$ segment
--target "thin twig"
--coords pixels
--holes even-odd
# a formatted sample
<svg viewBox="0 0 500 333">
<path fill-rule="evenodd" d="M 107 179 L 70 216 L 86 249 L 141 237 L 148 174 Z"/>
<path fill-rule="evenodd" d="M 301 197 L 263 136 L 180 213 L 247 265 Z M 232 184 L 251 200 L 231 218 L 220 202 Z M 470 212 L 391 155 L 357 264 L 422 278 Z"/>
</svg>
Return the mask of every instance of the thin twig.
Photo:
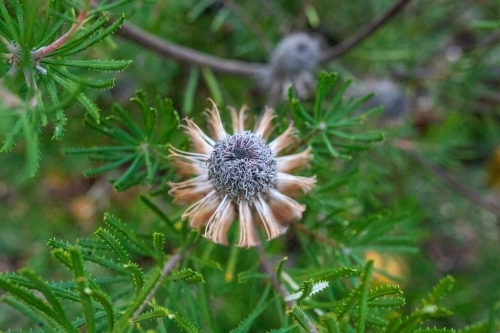
<svg viewBox="0 0 500 333">
<path fill-rule="evenodd" d="M 76 21 L 71 27 L 68 31 L 55 41 L 48 45 L 40 48 L 33 52 L 33 59 L 38 60 L 49 54 L 64 45 L 69 38 L 82 26 L 84 22 L 87 17 L 87 11 L 81 11 L 78 16 Z"/>
<path fill-rule="evenodd" d="M 320 57 L 320 63 L 325 63 L 330 61 L 338 57 L 347 52 L 359 44 L 363 40 L 367 37 L 372 34 L 385 23 L 396 14 L 403 9 L 405 5 L 412 0 L 400 0 L 380 16 L 369 22 L 358 30 L 355 34 L 348 38 L 344 40 L 339 44 L 327 50 L 323 51 Z"/>
<path fill-rule="evenodd" d="M 283 299 L 287 299 L 290 294 L 284 286 L 279 282 L 272 264 L 267 258 L 264 249 L 260 243 L 257 247 L 260 257 L 261 265 L 265 272 L 268 276 L 275 289 L 279 292 Z M 318 333 L 318 332 L 315 326 L 306 315 L 305 318 L 309 327 L 309 332 L 312 333 Z M 297 303 L 293 300 L 288 300 L 290 301 L 285 301 L 287 308 L 292 308 Z"/>
<path fill-rule="evenodd" d="M 457 193 L 474 203 L 488 210 L 496 215 L 500 215 L 500 205 L 484 196 L 483 194 L 468 186 L 454 176 L 449 172 L 440 166 L 433 163 L 427 160 L 420 154 L 415 146 L 411 141 L 400 139 L 395 142 L 395 146 L 407 152 L 425 168 L 440 179 L 447 185 Z"/>
<path fill-rule="evenodd" d="M 160 276 L 157 282 L 151 291 L 139 307 L 134 313 L 132 317 L 132 320 L 138 317 L 154 296 L 157 290 L 163 281 L 163 280 L 177 265 L 186 255 L 190 251 L 194 244 L 192 243 L 184 249 L 174 254 L 170 259 L 165 262 Z"/>
<path fill-rule="evenodd" d="M 193 65 L 206 66 L 215 71 L 233 74 L 250 76 L 254 77 L 258 75 L 263 64 L 240 61 L 221 58 L 203 53 L 186 47 L 177 45 L 168 41 L 151 34 L 131 24 L 123 24 L 116 33 L 121 36 L 161 55 L 183 62 Z"/>
<path fill-rule="evenodd" d="M 159 54 L 191 65 L 206 66 L 217 72 L 254 77 L 257 77 L 266 64 L 248 62 L 218 57 L 211 55 L 183 46 L 177 45 L 167 40 L 158 37 L 132 24 L 123 24 L 116 33 L 120 36 Z M 336 58 L 350 50 L 375 31 L 403 8 L 410 0 L 400 0 L 379 17 L 371 21 L 360 29 L 357 33 L 335 46 L 322 52 L 320 56 L 320 62 L 325 63 Z M 232 1 L 229 0 L 226 2 L 231 5 Z"/>
</svg>

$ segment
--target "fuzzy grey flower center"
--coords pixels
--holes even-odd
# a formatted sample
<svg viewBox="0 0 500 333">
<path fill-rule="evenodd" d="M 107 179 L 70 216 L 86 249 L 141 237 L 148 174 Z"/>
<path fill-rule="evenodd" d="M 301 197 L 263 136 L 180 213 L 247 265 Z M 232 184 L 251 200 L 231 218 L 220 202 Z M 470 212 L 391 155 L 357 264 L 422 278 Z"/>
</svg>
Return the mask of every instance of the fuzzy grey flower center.
<svg viewBox="0 0 500 333">
<path fill-rule="evenodd" d="M 259 193 L 267 193 L 273 185 L 277 173 L 276 168 L 276 157 L 262 138 L 248 131 L 245 132 L 229 135 L 224 139 L 219 141 L 215 144 L 211 155 L 207 162 L 209 179 L 212 181 L 214 188 L 219 195 L 228 195 L 231 200 L 238 203 L 242 200 L 249 200 L 255 197 Z"/>
</svg>

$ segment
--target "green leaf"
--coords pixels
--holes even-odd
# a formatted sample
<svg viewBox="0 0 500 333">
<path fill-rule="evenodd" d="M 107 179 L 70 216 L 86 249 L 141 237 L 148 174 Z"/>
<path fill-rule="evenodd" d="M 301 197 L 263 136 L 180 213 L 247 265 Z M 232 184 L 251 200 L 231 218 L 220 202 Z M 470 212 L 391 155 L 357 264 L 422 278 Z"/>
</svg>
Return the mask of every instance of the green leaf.
<svg viewBox="0 0 500 333">
<path fill-rule="evenodd" d="M 127 263 L 129 264 L 124 265 L 124 266 L 131 274 L 136 292 L 136 294 L 139 294 L 144 285 L 144 274 L 140 267 L 135 263 L 131 262 Z"/>
<path fill-rule="evenodd" d="M 260 316 L 271 304 L 275 302 L 274 298 L 266 302 L 265 301 L 269 293 L 270 288 L 267 288 L 263 293 L 253 310 L 238 326 L 230 331 L 230 333 L 244 333 L 249 332 L 252 325 L 256 318 Z"/>
<path fill-rule="evenodd" d="M 75 283 L 80 296 L 80 302 L 83 308 L 86 325 L 86 332 L 90 333 L 94 333 L 96 328 L 95 327 L 94 308 L 91 296 L 93 292 L 88 281 L 88 278 L 86 274 L 83 259 L 80 250 L 75 247 L 72 247 L 68 250 L 72 260 L 74 276 Z"/>
<path fill-rule="evenodd" d="M 449 275 L 444 278 L 442 278 L 429 294 L 423 302 L 425 304 L 434 304 L 439 300 L 443 298 L 453 287 L 455 282 L 455 279 L 451 276 Z"/>
<path fill-rule="evenodd" d="M 80 46 L 73 45 L 69 43 L 65 47 L 61 47 L 61 49 L 51 53 L 50 55 L 56 55 L 67 56 L 75 54 L 80 52 L 88 48 L 96 43 L 102 41 L 106 37 L 115 32 L 124 21 L 124 14 L 119 19 L 114 22 L 103 29 L 100 29 L 97 33 L 83 41 L 79 42 Z"/>
<path fill-rule="evenodd" d="M 153 245 L 155 252 L 155 258 L 158 264 L 158 265 L 162 265 L 165 258 L 165 254 L 164 249 L 165 243 L 166 237 L 165 239 L 165 234 L 156 232 L 154 232 L 153 235 Z"/>
<path fill-rule="evenodd" d="M 113 330 L 114 326 L 115 319 L 113 310 L 113 306 L 108 296 L 102 292 L 98 290 L 93 290 L 92 294 L 91 295 L 93 299 L 100 303 L 100 304 L 105 311 L 107 318 L 108 325 L 107 328 L 108 332 L 111 332 Z"/>
<path fill-rule="evenodd" d="M 294 320 L 304 329 L 308 332 L 310 331 L 309 322 L 305 314 L 302 309 L 298 305 L 294 305 L 291 310 L 289 310 L 285 313 L 289 316 Z"/>
<path fill-rule="evenodd" d="M 128 253 L 127 252 L 120 243 L 118 239 L 116 239 L 114 235 L 110 233 L 107 229 L 99 228 L 94 234 L 99 237 L 102 241 L 106 243 L 109 248 L 118 256 L 119 260 L 123 263 L 128 263 L 130 262 L 130 258 Z"/>
<path fill-rule="evenodd" d="M 94 70 L 109 71 L 118 71 L 126 69 L 132 62 L 131 60 L 79 60 L 59 59 L 55 59 L 43 58 L 39 62 L 51 65 L 71 67 L 82 68 Z"/>
<path fill-rule="evenodd" d="M 183 102 L 182 113 L 186 115 L 190 115 L 192 113 L 195 95 L 199 79 L 199 67 L 191 67 L 190 70 L 188 80 L 184 94 Z"/>
<path fill-rule="evenodd" d="M 360 297 L 358 310 L 357 329 L 357 333 L 365 333 L 366 320 L 368 309 L 368 298 L 370 289 L 370 285 L 373 268 L 374 261 L 370 260 L 366 265 L 362 276 L 360 288 Z"/>
<path fill-rule="evenodd" d="M 186 268 L 179 271 L 174 272 L 164 279 L 166 281 L 171 281 L 175 282 L 181 280 L 185 280 L 193 282 L 200 282 L 204 283 L 205 282 L 202 275 L 199 273 L 190 269 L 191 268 Z"/>
<path fill-rule="evenodd" d="M 87 86 L 94 89 L 108 89 L 113 87 L 115 83 L 115 79 L 113 78 L 108 79 L 104 80 L 99 80 L 85 79 L 79 76 L 72 74 L 65 70 L 61 70 L 56 68 L 52 68 L 57 74 L 65 78 L 78 84 L 83 86 Z"/>
<path fill-rule="evenodd" d="M 316 89 L 316 95 L 314 107 L 314 113 L 316 122 L 319 122 L 321 118 L 321 112 L 323 103 L 327 95 L 331 90 L 333 86 L 337 79 L 337 73 L 329 72 L 322 71 L 319 76 Z"/>
<path fill-rule="evenodd" d="M 165 225 L 168 230 L 168 234 L 171 235 L 179 235 L 179 231 L 178 229 L 174 227 L 174 222 L 155 204 L 150 197 L 148 197 L 143 195 L 140 197 L 142 202 L 147 205 L 149 209 L 153 211 L 157 216 L 165 222 Z"/>
<path fill-rule="evenodd" d="M 159 307 L 152 310 L 146 312 L 140 315 L 132 320 L 134 323 L 140 322 L 146 320 L 150 320 L 162 318 L 169 318 L 171 315 L 170 311 L 164 308 Z"/>
<path fill-rule="evenodd" d="M 59 325 L 53 318 L 43 313 L 40 313 L 34 310 L 29 306 L 25 303 L 14 298 L 7 296 L 2 296 L 2 302 L 10 306 L 30 319 L 34 322 L 40 323 L 43 327 L 45 332 L 50 333 L 57 333 L 62 332 L 66 329 L 64 327 Z"/>
<path fill-rule="evenodd" d="M 137 235 L 132 232 L 129 227 L 124 224 L 117 218 L 111 214 L 105 212 L 104 217 L 105 223 L 110 227 L 120 233 L 129 241 L 142 251 L 144 255 L 154 256 L 154 252 L 147 246 L 145 242 L 138 238 Z"/>
<path fill-rule="evenodd" d="M 337 317 L 333 312 L 327 314 L 320 317 L 320 321 L 321 325 L 325 328 L 328 333 L 341 333 L 340 326 Z"/>
<path fill-rule="evenodd" d="M 21 272 L 33 285 L 34 288 L 43 294 L 43 295 L 54 311 L 57 316 L 57 320 L 65 327 L 68 332 L 74 332 L 76 331 L 72 325 L 64 310 L 64 309 L 49 285 L 44 281 L 35 273 L 31 270 L 27 269 L 23 269 Z"/>
<path fill-rule="evenodd" d="M 85 177 L 91 177 L 110 171 L 115 169 L 131 161 L 134 157 L 135 156 L 131 154 L 129 155 L 125 155 L 123 158 L 111 163 L 106 164 L 99 167 L 94 168 L 90 169 L 87 170 L 83 173 Z"/>
<path fill-rule="evenodd" d="M 203 67 L 202 69 L 202 73 L 206 84 L 209 89 L 212 98 L 216 104 L 222 104 L 223 100 L 222 94 L 219 86 L 214 74 L 213 74 L 212 70 L 208 67 Z"/>
</svg>

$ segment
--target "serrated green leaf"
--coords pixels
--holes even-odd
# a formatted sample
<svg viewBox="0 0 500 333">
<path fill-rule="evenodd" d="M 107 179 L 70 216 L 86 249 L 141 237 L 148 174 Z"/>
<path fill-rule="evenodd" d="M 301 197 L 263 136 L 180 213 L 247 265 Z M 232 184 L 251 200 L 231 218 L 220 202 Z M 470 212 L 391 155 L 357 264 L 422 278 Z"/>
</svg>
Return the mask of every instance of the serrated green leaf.
<svg viewBox="0 0 500 333">
<path fill-rule="evenodd" d="M 170 311 L 164 308 L 158 308 L 151 310 L 144 313 L 140 315 L 132 320 L 135 323 L 140 322 L 146 320 L 150 320 L 162 318 L 168 318 L 171 316 Z"/>
<path fill-rule="evenodd" d="M 153 245 L 155 252 L 155 258 L 157 261 L 158 265 L 162 265 L 163 262 L 165 257 L 164 247 L 166 238 L 165 239 L 165 234 L 156 232 L 154 232 L 153 235 Z"/>
<path fill-rule="evenodd" d="M 119 260 L 123 263 L 130 263 L 130 256 L 124 248 L 120 243 L 118 239 L 107 229 L 99 228 L 94 234 L 99 237 L 102 241 L 106 243 L 109 248 L 118 256 Z"/>
<path fill-rule="evenodd" d="M 40 323 L 43 325 L 45 332 L 50 333 L 57 333 L 61 332 L 65 330 L 65 328 L 56 322 L 53 317 L 47 316 L 46 314 L 35 311 L 30 307 L 23 302 L 11 297 L 7 296 L 2 296 L 2 302 L 10 306 L 17 311 L 21 313 L 30 319 L 34 322 Z"/>
<path fill-rule="evenodd" d="M 53 292 L 48 284 L 44 281 L 35 273 L 31 270 L 27 269 L 23 269 L 21 272 L 33 285 L 35 289 L 42 293 L 45 298 L 57 316 L 57 320 L 60 324 L 64 326 L 68 332 L 74 332 L 76 331 L 72 325 L 64 309 L 54 293 Z"/>
<path fill-rule="evenodd" d="M 308 332 L 310 331 L 309 322 L 305 314 L 302 309 L 298 305 L 294 305 L 291 310 L 287 310 L 286 314 L 294 320 L 304 329 Z"/>
<path fill-rule="evenodd" d="M 108 332 L 111 332 L 113 330 L 114 326 L 115 319 L 114 315 L 113 306 L 111 301 L 107 295 L 102 292 L 98 290 L 93 290 L 92 295 L 91 293 L 92 298 L 98 302 L 102 307 L 105 311 L 107 318 L 108 325 L 107 326 Z"/>
<path fill-rule="evenodd" d="M 360 289 L 360 296 L 358 309 L 357 328 L 357 333 L 364 333 L 366 324 L 366 319 L 368 312 L 368 299 L 370 291 L 370 284 L 373 270 L 374 260 L 369 260 L 366 265 L 361 279 L 361 283 L 359 287 Z"/>
<path fill-rule="evenodd" d="M 124 224 L 120 220 L 111 214 L 105 212 L 104 217 L 105 223 L 110 227 L 120 233 L 129 241 L 145 254 L 150 256 L 154 256 L 154 252 L 147 246 L 145 242 L 138 238 L 136 234 L 135 234 Z"/>
<path fill-rule="evenodd" d="M 186 268 L 179 271 L 174 272 L 167 277 L 166 276 L 165 281 L 172 281 L 174 282 L 180 280 L 185 280 L 193 282 L 200 282 L 204 283 L 205 282 L 202 275 L 199 273 L 189 268 Z"/>
<path fill-rule="evenodd" d="M 43 63 L 56 66 L 61 66 L 81 68 L 89 69 L 93 70 L 110 71 L 119 71 L 124 69 L 128 67 L 132 62 L 131 60 L 80 60 L 58 59 L 54 59 L 44 58 L 39 62 Z"/>
<path fill-rule="evenodd" d="M 93 35 L 88 38 L 84 41 L 81 41 L 79 46 L 69 44 L 65 47 L 61 47 L 60 52 L 53 52 L 49 55 L 56 55 L 67 56 L 75 54 L 80 52 L 88 48 L 96 43 L 101 41 L 108 36 L 115 32 L 124 21 L 124 14 L 120 18 L 105 28 L 99 30 Z"/>
<path fill-rule="evenodd" d="M 78 84 L 78 85 L 85 86 L 95 89 L 108 89 L 113 87 L 115 83 L 115 79 L 113 78 L 101 80 L 86 79 L 76 75 L 70 73 L 70 72 L 52 67 L 52 70 L 56 72 L 58 75 Z"/>
<path fill-rule="evenodd" d="M 127 264 L 123 266 L 131 273 L 134 285 L 136 292 L 138 295 L 144 285 L 144 274 L 140 268 L 136 263 L 130 262 Z"/>
<path fill-rule="evenodd" d="M 80 301 L 84 314 L 86 326 L 86 331 L 89 333 L 94 333 L 96 328 L 95 326 L 94 307 L 91 296 L 93 292 L 91 288 L 86 274 L 82 255 L 80 250 L 75 247 L 68 248 L 68 250 L 72 260 L 74 277 L 75 283 L 80 296 Z"/>
</svg>

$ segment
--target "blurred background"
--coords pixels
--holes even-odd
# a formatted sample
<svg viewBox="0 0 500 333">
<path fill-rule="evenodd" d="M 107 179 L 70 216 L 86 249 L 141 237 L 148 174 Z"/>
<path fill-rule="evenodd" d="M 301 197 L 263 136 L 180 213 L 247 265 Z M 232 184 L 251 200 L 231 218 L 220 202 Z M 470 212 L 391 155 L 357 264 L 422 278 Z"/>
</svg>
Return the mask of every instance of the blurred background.
<svg viewBox="0 0 500 333">
<path fill-rule="evenodd" d="M 317 62 L 311 72 L 315 76 L 321 70 L 336 71 L 343 80 L 352 80 L 347 96 L 361 96 L 375 92 L 365 107 L 383 105 L 384 111 L 369 126 L 386 131 L 386 140 L 378 144 L 361 159 L 357 193 L 367 207 L 410 213 L 400 232 L 411 237 L 419 250 L 413 254 L 383 254 L 372 251 L 365 256 L 376 259 L 376 265 L 402 278 L 396 281 L 404 290 L 409 308 L 424 296 L 441 277 L 451 273 L 457 280 L 457 287 L 444 303 L 456 314 L 449 321 L 450 326 L 458 327 L 487 317 L 488 310 L 500 297 L 499 217 L 500 207 L 500 2 L 481 0 L 416 0 L 409 2 L 379 28 L 341 55 Z M 82 124 L 84 112 L 78 104 L 66 111 L 69 119 L 65 136 L 59 141 L 50 140 L 52 128 L 42 133 L 42 159 L 36 176 L 30 179 L 23 170 L 25 156 L 22 140 L 10 152 L 0 154 L 0 272 L 12 271 L 27 265 L 57 281 L 60 268 L 50 257 L 47 241 L 52 238 L 71 240 L 91 235 L 102 222 L 104 211 L 138 224 L 136 229 L 150 232 L 157 221 L 137 197 L 148 188 L 136 188 L 117 194 L 108 181 L 114 174 L 86 179 L 81 173 L 93 164 L 80 156 L 65 156 L 60 152 L 63 148 L 102 145 L 104 140 Z M 165 1 L 136 1 L 125 7 L 126 21 L 171 42 L 218 57 L 262 64 L 270 61 L 273 50 L 286 35 L 305 31 L 321 50 L 328 50 L 358 33 L 361 28 L 387 11 L 396 2 L 387 0 L 357 1 L 336 1 L 320 0 L 298 1 L 169 0 Z M 218 72 L 174 60 L 140 46 L 117 33 L 103 45 L 89 49 L 82 57 L 96 59 L 133 59 L 133 65 L 116 75 L 116 87 L 105 91 L 86 91 L 107 116 L 112 101 L 127 106 L 136 89 L 142 89 L 152 101 L 157 94 L 171 98 L 180 115 L 193 117 L 200 122 L 209 97 L 224 105 L 248 105 L 250 111 L 259 114 L 268 102 L 279 108 L 288 108 L 279 93 L 270 97 L 261 77 Z M 12 312 L 0 307 L 0 323 L 12 321 Z M 0 132 L 4 133 L 10 124 L 0 123 Z"/>
</svg>

